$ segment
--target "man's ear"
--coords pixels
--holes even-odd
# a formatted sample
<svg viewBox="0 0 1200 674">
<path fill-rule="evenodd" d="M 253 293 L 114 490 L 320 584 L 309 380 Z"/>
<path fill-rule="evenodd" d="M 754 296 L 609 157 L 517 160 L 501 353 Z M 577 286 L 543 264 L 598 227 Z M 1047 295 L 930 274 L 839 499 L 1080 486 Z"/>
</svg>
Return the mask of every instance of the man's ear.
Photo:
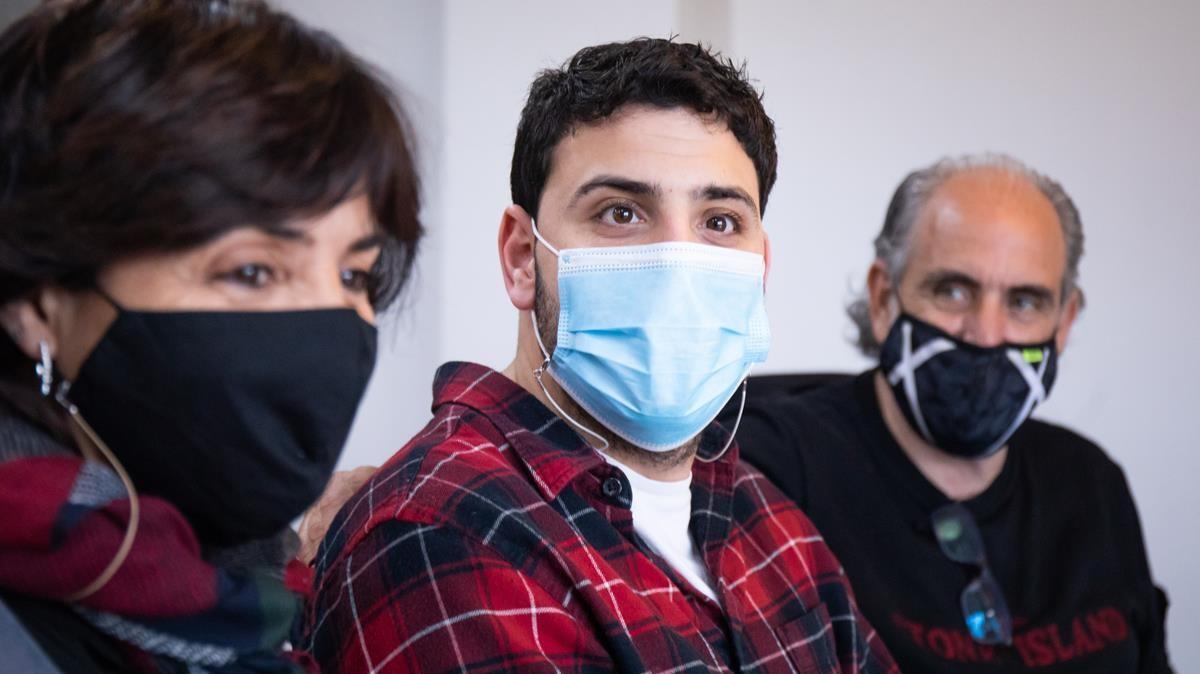
<svg viewBox="0 0 1200 674">
<path fill-rule="evenodd" d="M 502 272 L 506 291 L 513 306 L 519 310 L 530 310 L 534 307 L 535 287 L 535 264 L 534 260 L 536 240 L 532 232 L 532 218 L 521 206 L 513 204 L 505 208 L 501 218 L 498 236 L 498 248 Z"/>
<path fill-rule="evenodd" d="M 1064 307 L 1058 323 L 1055 338 L 1055 345 L 1060 356 L 1065 348 L 1071 330 L 1084 301 L 1082 291 L 1075 287 L 1071 293 Z"/>
<path fill-rule="evenodd" d="M 896 291 L 892 283 L 890 274 L 884 261 L 876 259 L 869 268 L 867 278 L 867 295 L 869 314 L 873 336 L 878 344 L 882 344 L 885 340 L 896 317 L 892 304 L 892 300 Z"/>
<path fill-rule="evenodd" d="M 52 355 L 57 353 L 58 345 L 46 309 L 40 305 L 48 302 L 52 304 L 56 301 L 52 293 L 43 292 L 31 296 L 11 301 L 0 308 L 0 325 L 23 353 L 32 360 L 38 360 L 40 356 L 40 343 L 47 343 Z"/>
</svg>

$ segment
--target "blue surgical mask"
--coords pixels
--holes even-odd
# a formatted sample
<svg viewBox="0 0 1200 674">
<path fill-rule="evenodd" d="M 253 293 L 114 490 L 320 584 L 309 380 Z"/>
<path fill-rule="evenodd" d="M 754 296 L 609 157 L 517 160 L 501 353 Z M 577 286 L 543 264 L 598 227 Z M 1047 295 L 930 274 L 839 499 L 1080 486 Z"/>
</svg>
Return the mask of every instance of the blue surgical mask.
<svg viewBox="0 0 1200 674">
<path fill-rule="evenodd" d="M 681 242 L 644 245 L 557 250 L 542 238 L 534 223 L 534 234 L 558 259 L 558 338 L 552 355 L 546 352 L 535 322 L 534 331 L 547 363 L 543 366 L 571 398 L 609 430 L 634 445 L 650 451 L 666 451 L 681 446 L 701 432 L 731 398 L 754 364 L 765 360 L 771 342 L 763 296 L 764 256 L 711 245 Z"/>
</svg>

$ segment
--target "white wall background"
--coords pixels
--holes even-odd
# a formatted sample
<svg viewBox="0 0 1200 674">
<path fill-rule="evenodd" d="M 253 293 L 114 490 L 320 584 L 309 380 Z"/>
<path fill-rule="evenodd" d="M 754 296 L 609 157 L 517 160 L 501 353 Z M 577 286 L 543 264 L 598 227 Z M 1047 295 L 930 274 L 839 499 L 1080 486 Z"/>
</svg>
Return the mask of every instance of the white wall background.
<svg viewBox="0 0 1200 674">
<path fill-rule="evenodd" d="M 0 0 L 0 26 L 5 26 L 35 4 L 35 0 Z"/>
<path fill-rule="evenodd" d="M 1062 181 L 1082 211 L 1087 241 L 1081 279 L 1090 301 L 1072 337 L 1053 397 L 1039 414 L 1092 436 L 1125 468 L 1141 511 L 1153 571 L 1172 597 L 1169 646 L 1178 672 L 1200 671 L 1200 573 L 1193 558 L 1199 550 L 1200 398 L 1199 318 L 1200 269 L 1193 262 L 1200 245 L 1200 2 L 1173 0 L 1137 4 L 1105 0 L 987 3 L 927 0 L 920 3 L 696 0 L 524 1 L 275 0 L 310 22 L 331 31 L 397 80 L 417 130 L 425 180 L 427 240 L 405 307 L 385 323 L 382 358 L 342 464 L 382 463 L 428 418 L 432 372 L 444 360 L 469 359 L 501 368 L 512 357 L 516 320 L 502 288 L 495 248 L 496 225 L 506 204 L 511 143 L 526 89 L 537 70 L 559 64 L 583 45 L 644 35 L 702 39 L 747 62 L 779 130 L 780 176 L 765 217 L 775 253 L 770 304 L 775 343 L 765 371 L 854 370 L 866 364 L 848 344 L 842 304 L 861 282 L 890 192 L 906 172 L 944 154 L 993 150 L 1009 152 Z M 10 17 L 31 0 L 0 0 L 0 20 Z"/>
<path fill-rule="evenodd" d="M 512 140 L 525 92 L 537 69 L 558 65 L 581 46 L 642 35 L 680 35 L 709 42 L 748 62 L 778 128 L 781 172 L 765 218 L 775 254 L 770 303 L 775 343 L 765 371 L 857 370 L 866 364 L 849 345 L 842 305 L 861 282 L 890 192 L 906 172 L 950 152 L 1008 151 L 1062 181 L 1082 211 L 1088 243 L 1081 276 L 1090 303 L 1074 333 L 1054 395 L 1040 414 L 1092 436 L 1125 467 L 1142 514 L 1154 574 L 1171 594 L 1170 647 L 1178 671 L 1200 671 L 1200 644 L 1191 638 L 1200 619 L 1200 572 L 1196 571 L 1200 418 L 1197 405 L 1200 270 L 1192 263 L 1200 242 L 1200 4 L 1184 0 L 1134 4 L 1091 0 L 991 3 L 926 0 L 920 3 L 687 0 L 584 2 L 578 0 L 357 2 L 352 6 L 313 0 L 284 0 L 281 4 L 341 36 L 350 46 L 391 72 L 408 91 L 425 160 L 428 236 L 409 310 L 389 329 L 388 348 L 344 459 L 345 466 L 384 461 L 427 419 L 431 373 L 444 360 L 469 359 L 502 368 L 512 355 L 517 320 L 502 289 L 494 241 L 501 210 L 509 203 L 508 176 Z"/>
</svg>

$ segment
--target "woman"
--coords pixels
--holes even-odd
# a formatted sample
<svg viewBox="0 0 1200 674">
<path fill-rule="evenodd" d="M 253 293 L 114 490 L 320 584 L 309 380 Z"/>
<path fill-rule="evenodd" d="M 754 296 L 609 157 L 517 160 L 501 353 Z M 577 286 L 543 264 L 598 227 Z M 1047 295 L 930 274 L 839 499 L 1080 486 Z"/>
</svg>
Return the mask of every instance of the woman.
<svg viewBox="0 0 1200 674">
<path fill-rule="evenodd" d="M 334 466 L 375 361 L 374 313 L 392 301 L 408 274 L 420 234 L 417 186 L 399 109 L 381 82 L 335 41 L 254 0 L 79 0 L 45 3 L 0 34 L 0 503 L 0 632 L 65 671 L 291 671 L 305 668 L 301 655 L 281 652 L 299 602 L 284 588 L 282 566 L 296 551 L 288 526 L 321 492 Z"/>
</svg>

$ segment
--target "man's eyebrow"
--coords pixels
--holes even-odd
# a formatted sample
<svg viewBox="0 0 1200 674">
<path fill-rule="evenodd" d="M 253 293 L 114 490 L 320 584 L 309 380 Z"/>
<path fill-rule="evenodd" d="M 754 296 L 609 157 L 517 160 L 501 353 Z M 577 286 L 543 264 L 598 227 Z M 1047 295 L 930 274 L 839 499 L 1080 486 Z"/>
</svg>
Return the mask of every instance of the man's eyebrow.
<svg viewBox="0 0 1200 674">
<path fill-rule="evenodd" d="M 734 200 L 742 202 L 757 212 L 758 207 L 751 195 L 741 188 L 736 186 L 726 186 L 713 184 L 694 190 L 692 195 L 694 199 L 715 200 Z"/>
<path fill-rule="evenodd" d="M 579 186 L 568 205 L 568 209 L 575 206 L 578 201 L 592 191 L 603 188 L 608 188 L 634 195 L 642 196 L 644 195 L 661 196 L 662 190 L 659 185 L 613 175 L 600 175 Z"/>
<path fill-rule="evenodd" d="M 921 286 L 927 288 L 945 283 L 957 283 L 969 286 L 973 288 L 979 288 L 983 286 L 978 280 L 962 272 L 945 269 L 935 269 L 927 274 L 920 282 Z"/>
<path fill-rule="evenodd" d="M 1054 290 L 1046 286 L 1035 284 L 1030 284 L 1026 285 L 1016 286 L 1008 289 L 1007 294 L 1011 295 L 1016 294 L 1027 294 L 1044 301 L 1051 302 L 1056 301 L 1056 294 Z"/>
</svg>

